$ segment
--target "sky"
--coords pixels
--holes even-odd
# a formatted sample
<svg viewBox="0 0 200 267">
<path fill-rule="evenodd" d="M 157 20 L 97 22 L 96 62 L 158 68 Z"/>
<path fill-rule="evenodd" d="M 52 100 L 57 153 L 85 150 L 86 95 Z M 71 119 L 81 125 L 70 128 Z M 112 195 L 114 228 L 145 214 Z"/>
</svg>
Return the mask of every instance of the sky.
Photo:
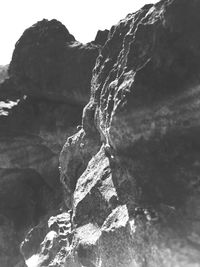
<svg viewBox="0 0 200 267">
<path fill-rule="evenodd" d="M 85 43 L 94 40 L 95 37 L 98 30 L 110 29 L 112 25 L 116 24 L 120 19 L 124 18 L 127 14 L 135 11 L 147 3 L 154 3 L 158 0 L 82 0 L 0 0 L 0 35 L 1 39 L 0 44 L 0 65 L 4 65 L 9 63 L 11 59 L 15 44 L 22 34 L 24 30 L 43 18 L 50 19 L 56 19 L 62 22 L 78 41 Z"/>
</svg>

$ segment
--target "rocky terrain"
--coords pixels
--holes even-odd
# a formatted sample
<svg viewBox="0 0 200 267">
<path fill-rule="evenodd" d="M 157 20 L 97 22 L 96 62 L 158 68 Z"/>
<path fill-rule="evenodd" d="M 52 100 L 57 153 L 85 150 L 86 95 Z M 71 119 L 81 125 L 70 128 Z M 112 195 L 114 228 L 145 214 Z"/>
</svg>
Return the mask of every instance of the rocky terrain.
<svg viewBox="0 0 200 267">
<path fill-rule="evenodd" d="M 39 223 L 40 219 L 50 214 L 54 214 L 62 205 L 62 198 L 63 190 L 60 185 L 59 160 L 59 154 L 67 138 L 77 131 L 77 126 L 81 124 L 82 111 L 84 106 L 89 101 L 90 82 L 96 58 L 107 34 L 103 32 L 97 40 L 84 45 L 78 42 L 61 23 L 55 20 L 42 20 L 26 30 L 16 44 L 12 59 L 9 65 L 8 76 L 0 86 L 0 215 L 0 267 L 12 267 L 19 263 L 23 265 L 23 259 L 19 251 L 20 244 L 29 230 Z"/>
<path fill-rule="evenodd" d="M 1 90 L 9 93 L 9 99 L 18 103 L 5 115 L 1 117 L 1 184 L 0 198 L 2 218 L 0 228 L 1 247 L 0 266 L 61 267 L 200 267 L 200 119 L 200 38 L 199 34 L 200 20 L 200 2 L 196 0 L 163 0 L 154 5 L 150 4 L 123 19 L 108 32 L 98 32 L 95 41 L 85 45 L 76 42 L 73 36 L 56 21 L 42 21 L 26 31 L 17 43 L 9 69 L 9 74 L 12 90 Z M 59 46 L 58 53 L 64 53 L 64 57 L 48 52 L 49 45 Z M 58 155 L 63 142 L 67 138 L 59 157 L 60 182 L 58 180 Z M 20 250 L 25 262 L 20 257 L 17 251 L 18 244 L 22 241 Z M 88 63 L 94 53 L 91 65 Z M 44 64 L 45 69 L 37 65 Z M 65 44 L 62 51 L 61 43 Z"/>
</svg>

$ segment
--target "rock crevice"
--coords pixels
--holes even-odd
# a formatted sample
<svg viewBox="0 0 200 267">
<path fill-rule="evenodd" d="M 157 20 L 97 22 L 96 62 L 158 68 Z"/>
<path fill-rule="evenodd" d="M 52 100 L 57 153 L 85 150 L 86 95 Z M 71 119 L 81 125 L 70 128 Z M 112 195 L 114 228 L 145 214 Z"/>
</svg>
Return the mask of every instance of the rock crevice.
<svg viewBox="0 0 200 267">
<path fill-rule="evenodd" d="M 62 208 L 49 218 L 43 218 L 37 226 L 31 230 L 22 244 L 21 249 L 27 266 L 31 267 L 34 261 L 35 266 L 90 267 L 154 267 L 167 266 L 187 267 L 200 266 L 199 247 L 200 242 L 199 183 L 200 167 L 199 116 L 200 112 L 199 103 L 200 40 L 198 32 L 200 21 L 199 17 L 200 5 L 196 0 L 163 0 L 154 5 L 147 5 L 135 13 L 130 14 L 107 32 L 99 33 L 92 45 L 97 41 L 104 44 L 96 61 L 92 74 L 90 100 L 83 110 L 82 123 L 74 134 L 69 137 L 60 154 L 60 177 L 64 192 Z M 69 90 L 69 98 L 73 95 Z"/>
</svg>

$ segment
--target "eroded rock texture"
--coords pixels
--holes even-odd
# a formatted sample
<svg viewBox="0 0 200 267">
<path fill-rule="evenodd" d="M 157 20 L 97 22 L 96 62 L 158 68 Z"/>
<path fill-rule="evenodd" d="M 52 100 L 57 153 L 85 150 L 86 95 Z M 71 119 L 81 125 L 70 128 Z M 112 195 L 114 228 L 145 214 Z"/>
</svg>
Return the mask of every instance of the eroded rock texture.
<svg viewBox="0 0 200 267">
<path fill-rule="evenodd" d="M 18 85 L 18 88 L 21 93 L 40 97 L 44 96 L 47 99 L 64 101 L 65 100 L 71 103 L 87 103 L 90 90 L 91 71 L 93 68 L 98 52 L 98 46 L 91 43 L 84 45 L 75 40 L 75 39 L 68 31 L 65 26 L 56 20 L 42 20 L 26 30 L 16 44 L 9 70 L 10 75 Z"/>
<path fill-rule="evenodd" d="M 8 65 L 3 66 L 5 65 L 0 65 L 0 85 L 8 76 Z"/>
<path fill-rule="evenodd" d="M 200 267 L 200 167 L 199 114 L 200 84 L 199 80 L 200 60 L 200 39 L 199 35 L 200 19 L 200 2 L 195 0 L 163 0 L 155 5 L 147 5 L 137 12 L 129 15 L 110 30 L 107 41 L 97 59 L 92 78 L 90 101 L 83 110 L 82 126 L 77 133 L 68 139 L 61 152 L 60 159 L 61 181 L 65 190 L 64 200 L 66 208 L 56 216 L 44 220 L 28 234 L 21 247 L 27 266 L 100 267 L 167 267 L 171 266 L 184 267 Z"/>
<path fill-rule="evenodd" d="M 77 126 L 81 124 L 81 119 L 83 107 L 89 101 L 90 82 L 94 65 L 103 41 L 103 37 L 96 41 L 84 45 L 78 42 L 61 23 L 55 20 L 42 20 L 26 30 L 16 44 L 12 60 L 9 66 L 9 75 L 0 86 L 0 219 L 0 266 L 4 267 L 23 266 L 23 262 L 20 258 L 19 247 L 28 230 L 35 226 L 46 216 L 57 214 L 59 209 L 62 205 L 62 190 L 59 178 L 59 156 L 61 149 L 68 137 L 77 132 Z"/>
</svg>

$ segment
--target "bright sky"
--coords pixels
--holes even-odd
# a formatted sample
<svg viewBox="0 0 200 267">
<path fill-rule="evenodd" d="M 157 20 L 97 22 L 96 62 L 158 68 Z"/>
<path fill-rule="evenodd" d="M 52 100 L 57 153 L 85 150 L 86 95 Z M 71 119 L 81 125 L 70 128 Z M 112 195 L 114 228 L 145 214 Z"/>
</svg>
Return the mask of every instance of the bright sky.
<svg viewBox="0 0 200 267">
<path fill-rule="evenodd" d="M 74 36 L 79 41 L 85 43 L 94 40 L 95 37 L 98 30 L 110 29 L 111 26 L 117 23 L 120 19 L 124 18 L 127 14 L 135 11 L 145 4 L 148 3 L 154 3 L 158 0 L 103 0 L 99 1 L 95 0 L 0 0 L 0 35 L 1 39 L 0 44 L 0 66 L 10 62 L 15 43 L 20 37 L 25 29 L 32 25 L 43 18 L 50 19 L 54 18 L 62 22 Z"/>
</svg>

